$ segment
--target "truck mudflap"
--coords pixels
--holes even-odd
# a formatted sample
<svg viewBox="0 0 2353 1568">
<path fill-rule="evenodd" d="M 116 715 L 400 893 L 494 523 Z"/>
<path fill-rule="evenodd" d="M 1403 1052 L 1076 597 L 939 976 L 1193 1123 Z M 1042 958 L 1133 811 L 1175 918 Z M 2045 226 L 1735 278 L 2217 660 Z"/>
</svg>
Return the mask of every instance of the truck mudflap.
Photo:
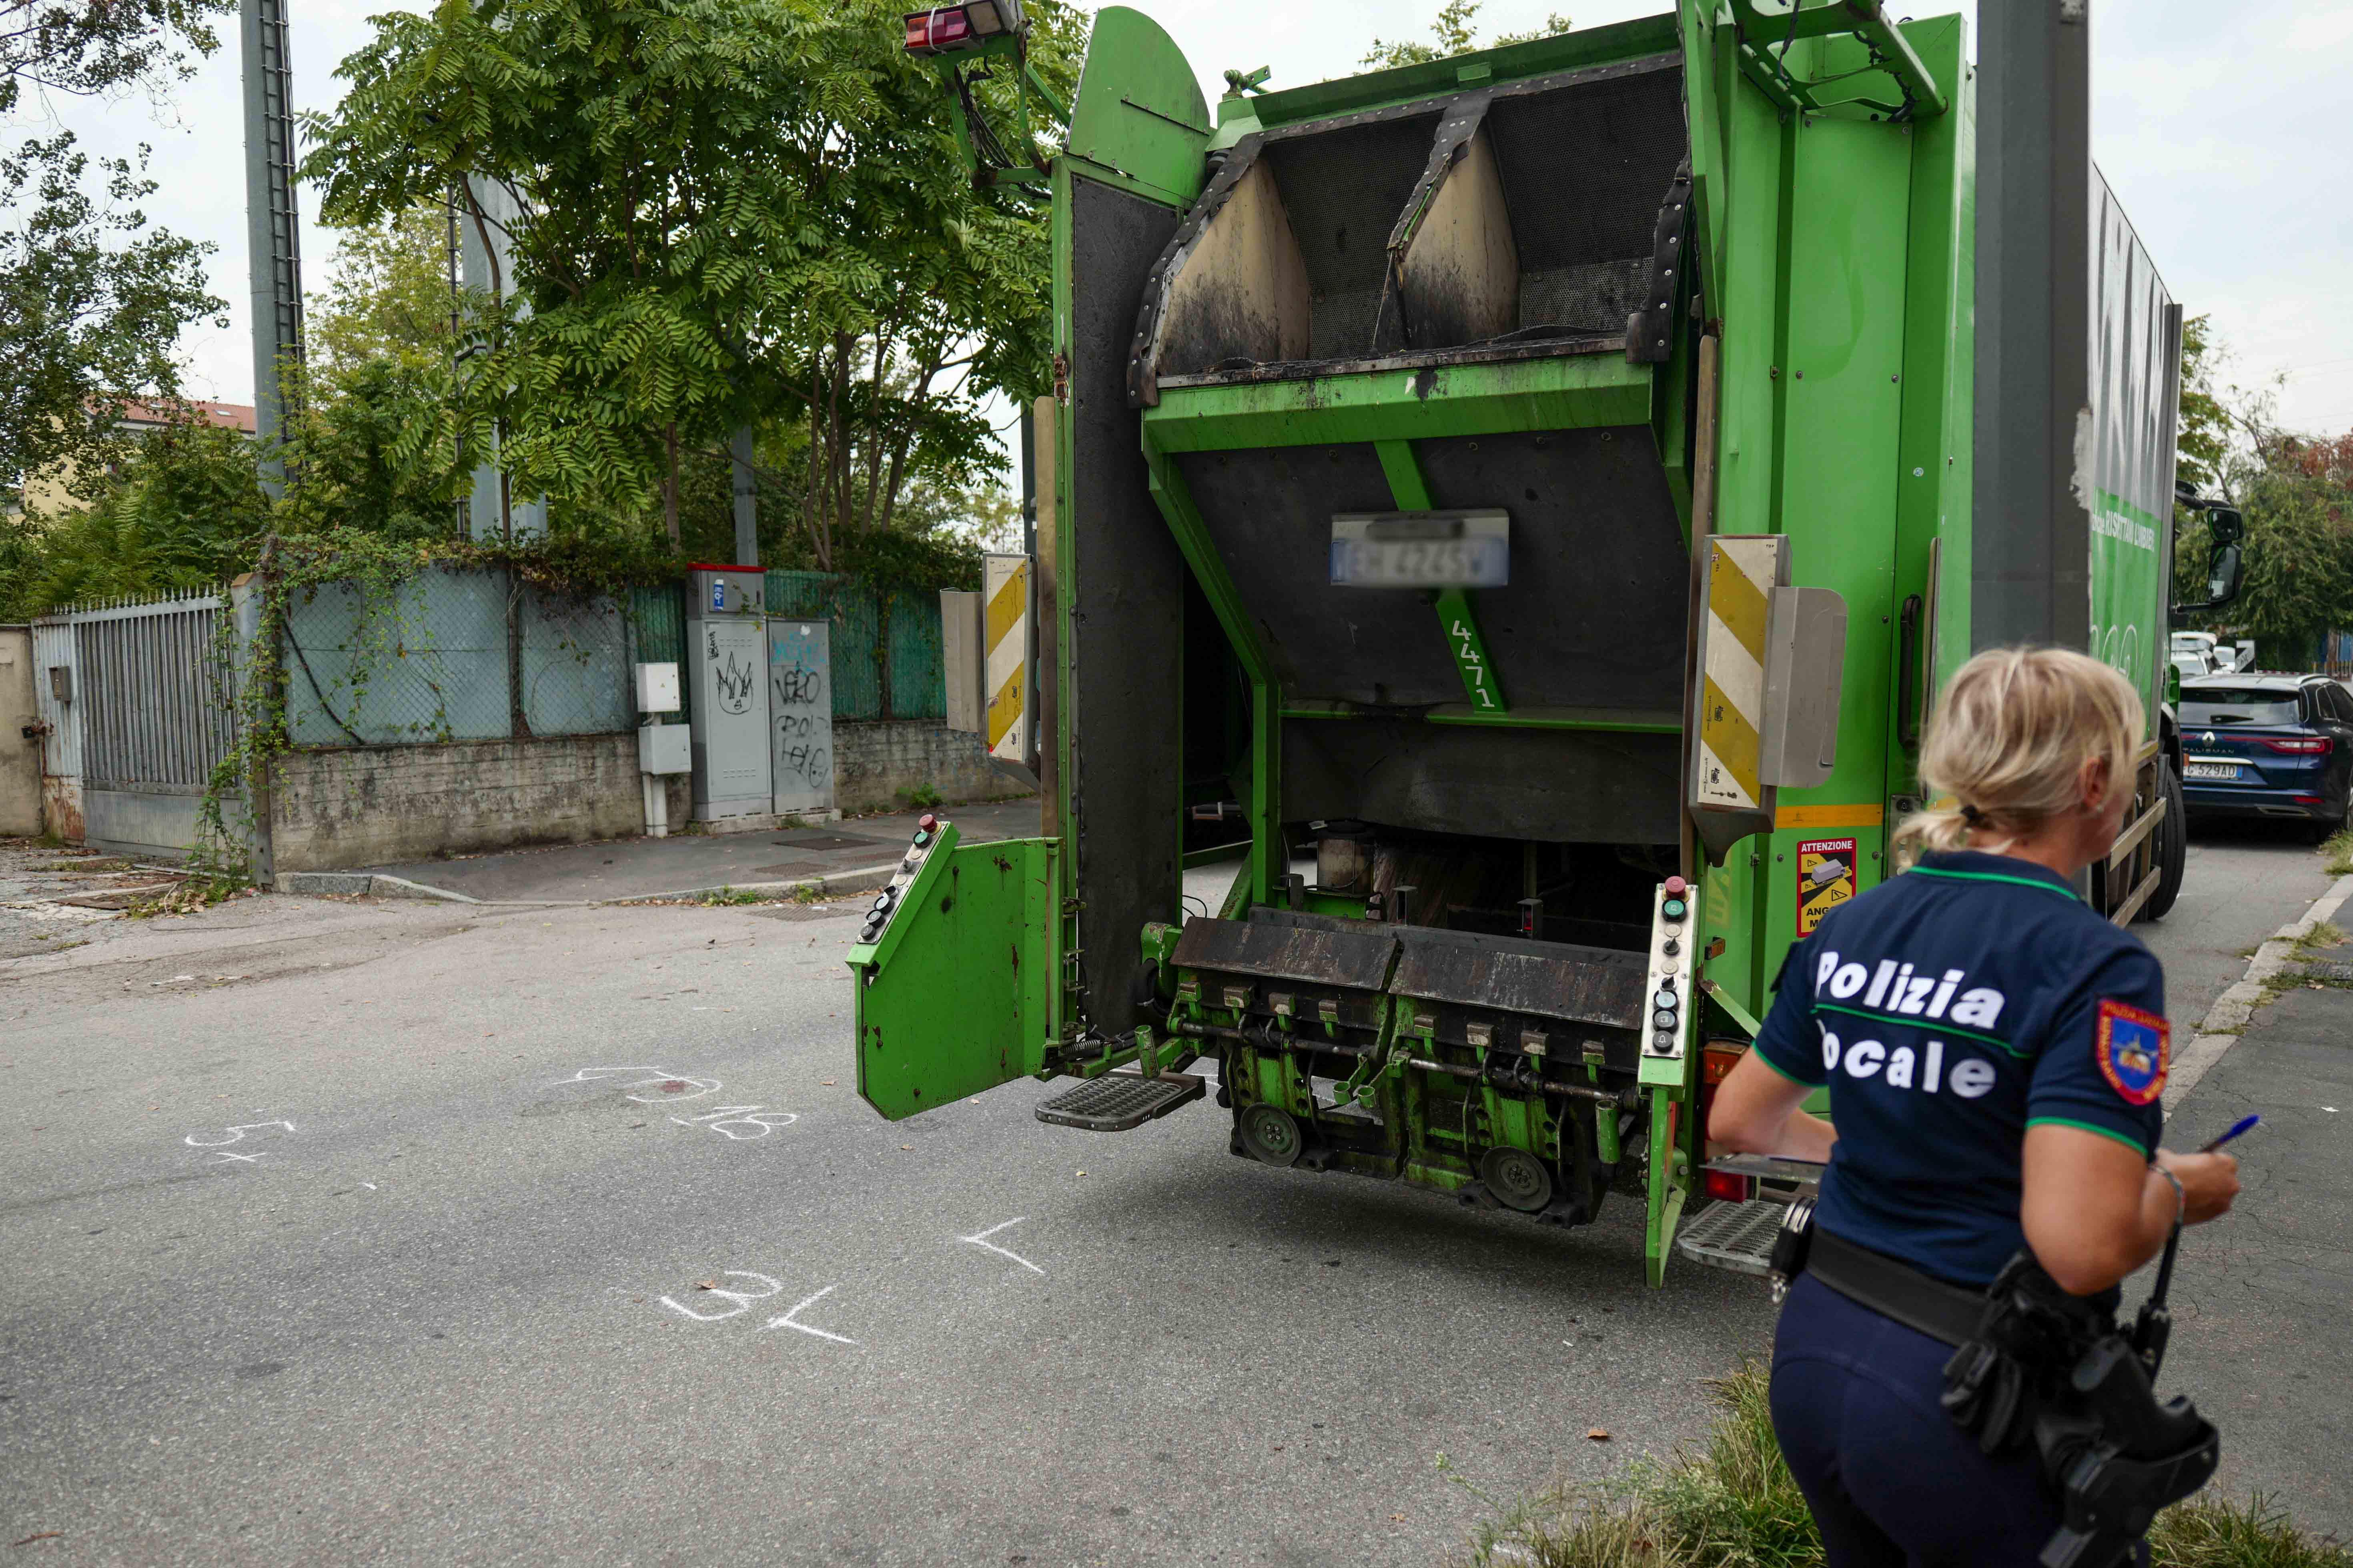
<svg viewBox="0 0 2353 1568">
<path fill-rule="evenodd" d="M 953 823 L 926 817 L 888 887 L 878 895 L 847 961 L 853 973 L 860 1096 L 883 1116 L 897 1121 L 1040 1071 L 1059 1022 L 1059 839 L 1039 838 L 963 845 Z"/>
</svg>

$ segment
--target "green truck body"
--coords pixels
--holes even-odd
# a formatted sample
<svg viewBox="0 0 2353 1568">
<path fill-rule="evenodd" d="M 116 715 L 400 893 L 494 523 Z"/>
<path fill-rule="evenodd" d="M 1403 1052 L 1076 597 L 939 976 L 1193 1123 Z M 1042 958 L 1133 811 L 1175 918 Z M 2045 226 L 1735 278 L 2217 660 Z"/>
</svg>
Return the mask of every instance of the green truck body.
<svg viewBox="0 0 2353 1568">
<path fill-rule="evenodd" d="M 1767 1009 L 1784 952 L 1822 913 L 1884 876 L 1890 827 L 1918 803 L 1915 748 L 1936 684 L 1971 653 L 1972 89 L 1958 16 L 1892 23 L 1866 0 L 1787 12 L 1688 0 L 1676 14 L 1262 95 L 1240 79 L 1211 118 L 1190 68 L 1154 22 L 1122 6 L 1100 12 L 1063 151 L 1052 159 L 1056 392 L 1039 404 L 1039 721 L 1045 837 L 995 846 L 924 834 L 853 951 L 860 1091 L 893 1119 L 1028 1075 L 1077 1079 L 1040 1117 L 1113 1130 L 1200 1099 L 1209 1057 L 1237 1154 L 1402 1181 L 1576 1225 L 1616 1191 L 1642 1205 L 1653 1283 L 1701 1179 L 1704 1098 Z M 2116 205 L 2102 193 L 2100 397 L 2077 440 L 2094 504 L 2094 647 L 2141 686 L 2153 715 L 2136 824 L 2094 892 L 2121 917 L 2154 909 L 2179 839 L 2161 716 L 2178 315 Z M 1243 856 L 1222 909 L 1186 909 L 1186 865 Z"/>
</svg>

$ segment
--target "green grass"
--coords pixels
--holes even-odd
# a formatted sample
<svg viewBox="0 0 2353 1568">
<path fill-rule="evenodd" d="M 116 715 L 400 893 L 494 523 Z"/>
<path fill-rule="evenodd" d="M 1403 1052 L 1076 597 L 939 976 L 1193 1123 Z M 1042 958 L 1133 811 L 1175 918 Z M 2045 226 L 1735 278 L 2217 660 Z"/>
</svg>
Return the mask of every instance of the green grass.
<svg viewBox="0 0 2353 1568">
<path fill-rule="evenodd" d="M 2342 944 L 2347 940 L 2347 933 L 2332 922 L 2323 921 L 2316 923 L 2306 933 L 2297 939 L 2295 945 L 2301 952 L 2321 947 L 2333 947 Z"/>
<path fill-rule="evenodd" d="M 910 789 L 897 791 L 896 795 L 906 809 L 932 809 L 944 804 L 943 795 L 931 784 L 922 784 Z"/>
<path fill-rule="evenodd" d="M 1771 1430 L 1766 1369 L 1753 1363 L 1709 1387 L 1723 1413 L 1703 1447 L 1663 1463 L 1639 1460 L 1625 1479 L 1608 1488 L 1559 1488 L 1512 1506 L 1474 1533 L 1468 1561 L 1480 1568 L 1820 1568 L 1824 1562 L 1820 1539 Z M 2150 1535 L 2154 1568 L 2353 1568 L 2353 1554 L 2332 1540 L 2316 1540 L 2295 1529 L 2283 1511 L 2260 1494 L 2242 1506 L 2202 1493 L 2162 1513 Z M 1457 1483 L 1471 1487 L 1440 1456 L 1440 1464 Z"/>
<path fill-rule="evenodd" d="M 749 905 L 768 901 L 769 895 L 757 890 L 723 886 L 715 889 L 708 889 L 695 896 L 691 901 L 702 906 L 712 907 Z"/>
<path fill-rule="evenodd" d="M 2324 841 L 2317 851 L 2327 859 L 2327 871 L 2333 876 L 2353 875 L 2353 826 L 2348 826 Z"/>
</svg>

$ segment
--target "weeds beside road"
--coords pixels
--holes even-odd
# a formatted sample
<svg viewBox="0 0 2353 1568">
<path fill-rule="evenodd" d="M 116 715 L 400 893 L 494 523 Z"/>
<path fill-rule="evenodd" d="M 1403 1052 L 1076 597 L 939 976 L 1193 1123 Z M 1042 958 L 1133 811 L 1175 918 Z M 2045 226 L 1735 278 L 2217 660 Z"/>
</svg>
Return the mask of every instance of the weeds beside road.
<svg viewBox="0 0 2353 1568">
<path fill-rule="evenodd" d="M 1766 1369 L 1752 1363 L 1711 1387 L 1723 1411 L 1704 1448 L 1663 1464 L 1638 1461 L 1622 1482 L 1606 1489 L 1563 1489 L 1525 1500 L 1476 1532 L 1470 1561 L 1479 1568 L 1819 1568 L 1824 1560 L 1820 1540 L 1771 1428 Z M 2353 1568 L 2353 1551 L 2299 1531 L 2271 1501 L 2258 1495 L 2240 1504 L 2209 1491 L 2164 1512 L 2150 1535 L 2152 1568 Z"/>
</svg>

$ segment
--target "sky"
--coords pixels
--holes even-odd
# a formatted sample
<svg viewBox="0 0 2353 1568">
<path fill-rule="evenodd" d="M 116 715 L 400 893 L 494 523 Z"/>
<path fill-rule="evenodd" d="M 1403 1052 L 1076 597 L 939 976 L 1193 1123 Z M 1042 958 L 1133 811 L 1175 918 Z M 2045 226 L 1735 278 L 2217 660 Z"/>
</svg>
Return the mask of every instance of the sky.
<svg viewBox="0 0 2353 1568">
<path fill-rule="evenodd" d="M 2334 434 L 2353 428 L 2353 125 L 2345 107 L 2353 70 L 2353 4 L 2346 0 L 2242 0 L 2225 8 L 2205 0 L 2098 0 L 2094 6 L 2094 154 L 2180 304 L 2209 315 L 2232 353 L 2224 380 L 2253 389 L 2280 378 L 2276 416 L 2286 426 Z M 105 104 L 61 98 L 23 104 L 12 132 L 71 128 L 91 150 L 116 155 L 152 143 L 151 173 L 162 187 L 145 208 L 159 226 L 211 244 L 212 290 L 231 302 L 227 329 L 195 328 L 184 339 L 191 395 L 248 403 L 252 386 L 237 38 L 233 16 L 222 26 L 223 47 L 161 107 L 139 98 Z M 1240 7 L 1225 0 L 1139 0 L 1186 52 L 1213 104 L 1226 68 L 1271 65 L 1276 88 L 1354 73 L 1370 38 L 1423 37 L 1440 0 L 1295 0 Z M 297 108 L 331 109 L 340 91 L 333 67 L 371 35 L 367 19 L 385 0 L 289 0 Z M 1486 0 L 1482 36 L 1532 27 L 1558 9 L 1584 27 L 1662 12 L 1664 0 Z M 315 223 L 316 194 L 301 192 L 305 290 L 317 293 L 329 276 L 336 237 Z M 1939 0 L 1916 0 L 1918 16 L 1940 13 Z"/>
</svg>

